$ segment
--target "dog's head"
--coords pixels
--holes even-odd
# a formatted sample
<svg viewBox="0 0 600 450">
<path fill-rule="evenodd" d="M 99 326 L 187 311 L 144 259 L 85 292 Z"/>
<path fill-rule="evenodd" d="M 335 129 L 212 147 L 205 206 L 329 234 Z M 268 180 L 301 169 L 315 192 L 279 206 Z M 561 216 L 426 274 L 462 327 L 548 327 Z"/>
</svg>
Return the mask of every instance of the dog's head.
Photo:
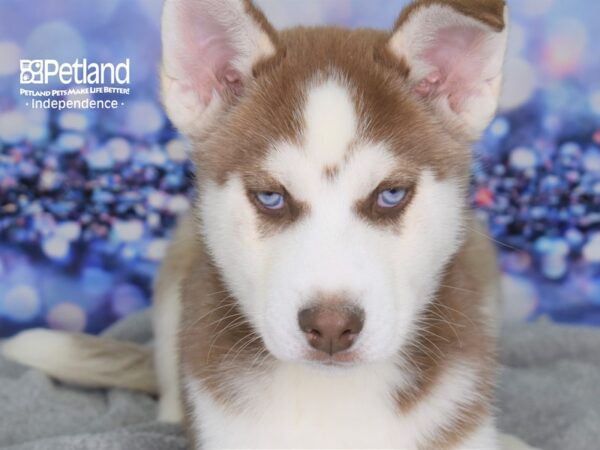
<svg viewBox="0 0 600 450">
<path fill-rule="evenodd" d="M 394 356 L 416 326 L 416 317 L 436 292 L 440 275 L 462 243 L 470 160 L 469 144 L 480 135 L 496 110 L 506 41 L 505 7 L 503 1 L 425 0 L 412 4 L 401 15 L 392 32 L 322 28 L 298 28 L 277 33 L 255 6 L 244 0 L 167 0 L 164 11 L 162 83 L 164 104 L 172 121 L 191 140 L 198 173 L 198 204 L 203 236 L 212 258 L 230 292 L 271 353 L 280 360 L 337 363 L 380 361 Z"/>
</svg>

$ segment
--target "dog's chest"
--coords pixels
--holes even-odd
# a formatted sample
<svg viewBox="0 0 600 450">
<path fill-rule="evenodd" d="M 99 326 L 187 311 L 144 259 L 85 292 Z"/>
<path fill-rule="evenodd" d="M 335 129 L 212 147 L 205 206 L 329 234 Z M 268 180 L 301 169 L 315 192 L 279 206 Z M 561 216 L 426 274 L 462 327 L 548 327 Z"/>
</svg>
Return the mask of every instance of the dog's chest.
<svg viewBox="0 0 600 450">
<path fill-rule="evenodd" d="M 402 414 L 394 400 L 392 369 L 384 367 L 368 370 L 351 375 L 314 373 L 300 369 L 283 369 L 270 378 L 246 387 L 250 406 L 246 408 L 228 406 L 215 402 L 210 394 L 202 391 L 201 385 L 196 381 L 188 381 L 187 387 L 193 413 L 195 431 L 201 438 L 199 443 L 204 449 L 215 448 L 414 448 L 435 430 L 437 413 L 428 417 L 426 409 L 412 414 Z"/>
</svg>

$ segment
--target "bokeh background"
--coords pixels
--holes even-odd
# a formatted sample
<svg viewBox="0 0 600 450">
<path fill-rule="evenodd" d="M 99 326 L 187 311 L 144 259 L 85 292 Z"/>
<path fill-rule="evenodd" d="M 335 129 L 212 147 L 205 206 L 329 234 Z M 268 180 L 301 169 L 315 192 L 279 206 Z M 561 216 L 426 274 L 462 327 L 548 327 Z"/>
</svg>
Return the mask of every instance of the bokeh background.
<svg viewBox="0 0 600 450">
<path fill-rule="evenodd" d="M 0 0 L 0 338 L 32 326 L 94 332 L 150 304 L 151 282 L 177 214 L 187 209 L 191 170 L 186 163 L 186 146 L 165 118 L 157 98 L 157 68 L 160 51 L 159 26 L 160 0 Z M 600 2 L 593 0 L 510 0 L 512 23 L 506 85 L 500 113 L 475 151 L 473 203 L 490 228 L 500 252 L 508 320 L 514 321 L 539 320 L 600 325 L 600 53 L 596 35 L 600 25 Z M 19 58 L 51 58 L 66 62 L 85 57 L 94 62 L 117 62 L 131 58 L 132 94 L 125 99 L 126 106 L 113 111 L 73 110 L 59 112 L 30 109 L 19 95 Z M 314 0 L 257 0 L 278 27 L 301 24 L 390 27 L 406 1 Z"/>
</svg>

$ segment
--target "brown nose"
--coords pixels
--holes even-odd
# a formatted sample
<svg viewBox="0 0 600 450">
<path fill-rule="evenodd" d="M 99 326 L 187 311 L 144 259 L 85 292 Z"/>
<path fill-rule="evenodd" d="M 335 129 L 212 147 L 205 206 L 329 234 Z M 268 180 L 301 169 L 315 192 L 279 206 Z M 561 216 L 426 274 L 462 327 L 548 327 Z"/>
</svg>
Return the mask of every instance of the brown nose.
<svg viewBox="0 0 600 450">
<path fill-rule="evenodd" d="M 334 306 L 326 305 L 319 305 L 301 310 L 298 315 L 299 325 L 302 331 L 306 334 L 309 343 L 313 348 L 331 355 L 349 349 L 362 329 L 364 321 L 364 310 L 347 304 L 339 304 Z"/>
</svg>

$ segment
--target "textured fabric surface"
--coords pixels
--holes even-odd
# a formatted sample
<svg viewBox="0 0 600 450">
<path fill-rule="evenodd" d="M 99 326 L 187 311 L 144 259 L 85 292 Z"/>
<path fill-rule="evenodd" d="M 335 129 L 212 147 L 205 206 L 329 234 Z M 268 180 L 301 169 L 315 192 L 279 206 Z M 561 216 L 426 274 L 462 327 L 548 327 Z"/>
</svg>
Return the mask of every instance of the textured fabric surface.
<svg viewBox="0 0 600 450">
<path fill-rule="evenodd" d="M 501 413 L 499 422 L 502 429 L 525 439 L 530 443 L 547 450 L 591 450 L 600 448 L 600 330 L 591 328 L 576 328 L 545 325 L 530 325 L 504 330 L 501 354 L 503 367 L 498 396 Z"/>
<path fill-rule="evenodd" d="M 150 304 L 151 281 L 176 217 L 188 204 L 191 176 L 184 143 L 168 123 L 158 97 L 158 69 L 160 62 L 160 13 L 163 0 L 0 0 L 0 336 L 7 337 L 23 329 L 41 325 L 97 333 L 113 322 Z M 493 238 L 498 242 L 510 314 L 516 321 L 546 316 L 561 323 L 600 324 L 600 277 L 596 268 L 600 245 L 598 206 L 600 202 L 600 62 L 597 39 L 600 22 L 600 2 L 592 0 L 508 0 L 511 28 L 501 110 L 475 149 L 472 203 L 488 224 Z M 119 63 L 129 58 L 131 65 L 130 95 L 93 95 L 95 100 L 115 99 L 125 104 L 116 109 L 31 109 L 31 98 L 20 94 L 21 87 L 27 90 L 65 89 L 69 86 L 20 85 L 20 58 L 56 59 L 63 64 L 86 58 L 89 63 Z M 340 26 L 390 28 L 407 0 L 256 0 L 276 27 L 333 24 Z"/>
<path fill-rule="evenodd" d="M 598 448 L 600 433 L 600 330 L 567 328 L 547 325 L 528 325 L 504 330 L 501 355 L 503 366 L 498 397 L 499 423 L 503 431 L 513 434 L 540 448 L 547 450 L 589 450 Z M 180 427 L 156 422 L 156 400 L 146 395 L 117 389 L 107 391 L 79 389 L 56 382 L 36 371 L 23 368 L 11 362 L 0 359 L 0 450 L 178 450 L 187 447 Z M 146 342 L 152 337 L 147 312 L 117 324 L 105 333 L 111 337 Z"/>
</svg>

